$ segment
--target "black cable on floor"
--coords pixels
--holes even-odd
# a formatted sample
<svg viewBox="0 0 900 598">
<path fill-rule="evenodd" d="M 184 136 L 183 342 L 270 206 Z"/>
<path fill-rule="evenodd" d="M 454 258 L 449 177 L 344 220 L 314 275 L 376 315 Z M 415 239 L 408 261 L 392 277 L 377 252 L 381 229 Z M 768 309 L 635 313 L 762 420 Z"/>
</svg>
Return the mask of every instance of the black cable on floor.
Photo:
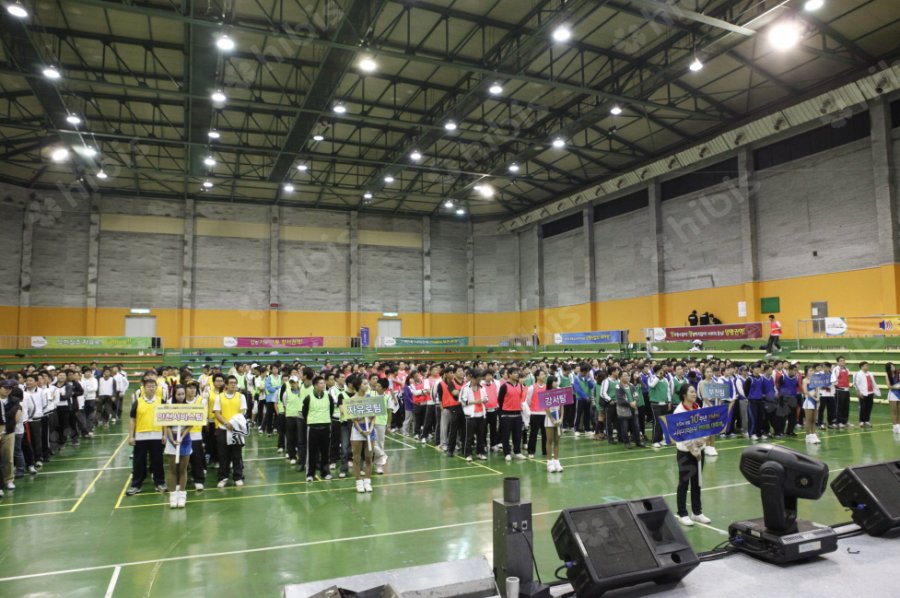
<svg viewBox="0 0 900 598">
<path fill-rule="evenodd" d="M 535 555 L 532 544 L 528 537 L 527 533 L 522 532 L 527 544 L 528 544 L 538 582 L 540 584 L 542 582 L 536 561 Z"/>
</svg>

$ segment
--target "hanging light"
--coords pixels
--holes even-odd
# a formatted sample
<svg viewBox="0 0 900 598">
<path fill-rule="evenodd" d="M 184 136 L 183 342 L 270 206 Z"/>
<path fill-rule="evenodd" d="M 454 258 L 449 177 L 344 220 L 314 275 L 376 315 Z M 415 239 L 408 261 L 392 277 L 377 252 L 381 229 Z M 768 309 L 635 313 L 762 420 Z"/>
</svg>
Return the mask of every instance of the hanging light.
<svg viewBox="0 0 900 598">
<path fill-rule="evenodd" d="M 333 108 L 333 111 L 338 114 L 344 114 L 348 111 L 345 105 L 341 103 L 337 103 Z"/>
<path fill-rule="evenodd" d="M 105 180 L 109 177 L 108 176 L 105 172 L 105 171 L 101 169 L 96 175 L 98 179 Z"/>
<path fill-rule="evenodd" d="M 623 110 L 619 105 L 615 105 L 611 108 L 610 112 L 612 115 L 617 116 L 621 114 L 622 114 Z"/>
<path fill-rule="evenodd" d="M 214 185 L 212 181 L 207 180 L 202 183 L 203 188 L 208 189 L 212 188 Z"/>
<path fill-rule="evenodd" d="M 369 200 L 373 199 L 373 194 L 370 192 L 366 192 L 362 195 L 365 200 Z"/>
<path fill-rule="evenodd" d="M 459 215 L 464 215 L 465 213 L 465 209 L 461 207 L 456 210 L 456 214 Z"/>
<path fill-rule="evenodd" d="M 519 164 L 515 163 L 511 163 L 508 168 L 510 172 L 514 173 L 518 173 L 520 170 Z"/>
<path fill-rule="evenodd" d="M 297 166 L 297 170 L 301 172 L 306 172 L 308 169 L 308 165 L 306 164 L 298 164 Z"/>
<path fill-rule="evenodd" d="M 211 98 L 213 102 L 219 103 L 223 103 L 227 101 L 227 97 L 221 89 L 218 89 L 211 94 Z"/>
<path fill-rule="evenodd" d="M 98 152 L 95 148 L 90 146 L 84 145 L 79 150 L 80 153 L 89 158 L 92 158 L 96 156 Z"/>
<path fill-rule="evenodd" d="M 696 72 L 701 71 L 704 65 L 696 56 L 689 66 L 689 71 Z"/>
<path fill-rule="evenodd" d="M 503 89 L 502 85 L 498 82 L 494 82 L 489 89 L 489 93 L 493 95 L 499 95 L 503 93 Z"/>
<path fill-rule="evenodd" d="M 389 175 L 388 175 L 384 177 L 384 182 L 388 184 L 395 182 L 395 178 L 393 176 Z"/>
<path fill-rule="evenodd" d="M 804 6 L 804 10 L 808 12 L 813 12 L 818 10 L 822 8 L 825 4 L 824 0 L 807 0 Z"/>
<path fill-rule="evenodd" d="M 211 129 L 208 133 L 208 135 L 209 139 L 216 140 L 220 139 L 220 133 L 215 129 Z"/>
<path fill-rule="evenodd" d="M 313 136 L 313 140 L 317 142 L 319 142 L 324 141 L 325 137 L 324 136 L 320 134 L 317 134 Z"/>
<path fill-rule="evenodd" d="M 81 120 L 77 115 L 71 114 L 66 117 L 66 121 L 70 124 L 74 126 L 81 124 Z"/>
<path fill-rule="evenodd" d="M 359 64 L 359 68 L 363 71 L 369 73 L 374 72 L 378 67 L 377 62 L 371 56 L 366 56 L 360 60 Z"/>
<path fill-rule="evenodd" d="M 418 162 L 418 161 L 422 160 L 423 156 L 422 155 L 418 150 L 414 150 L 410 155 L 410 158 L 414 161 Z"/>
<path fill-rule="evenodd" d="M 780 51 L 785 51 L 794 47 L 800 42 L 801 34 L 799 24 L 792 22 L 783 22 L 775 24 L 771 27 L 768 33 L 768 39 L 773 48 Z"/>
<path fill-rule="evenodd" d="M 284 185 L 284 190 L 286 193 L 290 193 L 294 192 L 295 188 L 291 183 L 288 183 Z"/>
<path fill-rule="evenodd" d="M 552 34 L 554 41 L 561 43 L 565 42 L 571 39 L 572 33 L 570 29 L 567 26 L 563 25 L 554 30 Z"/>
<path fill-rule="evenodd" d="M 209 156 L 204 159 L 204 164 L 208 167 L 214 167 L 216 164 L 216 160 L 211 156 Z"/>
<path fill-rule="evenodd" d="M 455 131 L 457 128 L 457 124 L 456 122 L 451 120 L 452 121 L 447 121 L 444 126 L 445 130 L 450 131 Z"/>
<path fill-rule="evenodd" d="M 220 50 L 225 51 L 232 51 L 235 47 L 235 43 L 233 39 L 227 35 L 223 35 L 218 37 L 216 41 L 216 45 Z"/>
<path fill-rule="evenodd" d="M 49 66 L 42 69 L 42 74 L 48 79 L 53 80 L 57 80 L 61 78 L 61 74 L 57 67 L 53 66 Z"/>
<path fill-rule="evenodd" d="M 553 147 L 558 149 L 563 148 L 566 144 L 564 140 L 560 137 L 558 137 L 553 140 L 552 145 Z"/>
<path fill-rule="evenodd" d="M 6 4 L 6 9 L 9 14 L 17 18 L 22 19 L 28 18 L 29 14 L 26 8 L 21 4 L 20 0 L 16 0 L 16 2 L 11 4 Z"/>
<path fill-rule="evenodd" d="M 454 207 L 454 203 L 452 199 L 447 199 L 444 204 L 445 207 L 449 209 Z"/>
<path fill-rule="evenodd" d="M 59 163 L 64 162 L 69 159 L 69 151 L 65 148 L 56 148 L 51 154 L 51 159 L 55 162 Z"/>
</svg>

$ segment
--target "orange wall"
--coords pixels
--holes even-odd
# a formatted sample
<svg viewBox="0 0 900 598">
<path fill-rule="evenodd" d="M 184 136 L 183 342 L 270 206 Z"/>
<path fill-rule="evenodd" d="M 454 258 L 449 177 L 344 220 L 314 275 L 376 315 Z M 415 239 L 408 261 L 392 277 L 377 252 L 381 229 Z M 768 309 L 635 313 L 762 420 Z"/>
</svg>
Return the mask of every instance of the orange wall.
<svg viewBox="0 0 900 598">
<path fill-rule="evenodd" d="M 900 264 L 829 274 L 760 282 L 716 288 L 521 312 L 479 313 L 473 314 L 399 313 L 404 336 L 454 336 L 491 337 L 531 333 L 535 325 L 545 342 L 553 333 L 619 329 L 629 329 L 632 340 L 641 340 L 640 331 L 644 327 L 684 325 L 691 309 L 713 312 L 725 322 L 760 321 L 759 297 L 780 296 L 781 311 L 778 315 L 787 337 L 797 334 L 796 321 L 811 318 L 810 305 L 812 301 L 828 301 L 831 316 L 860 316 L 900 313 Z M 158 335 L 163 337 L 165 347 L 178 347 L 182 336 L 312 336 L 339 337 L 356 336 L 359 326 L 368 326 L 373 337 L 377 336 L 379 312 L 302 312 L 258 310 L 201 310 L 153 309 Z M 125 308 L 99 308 L 37 307 L 21 308 L 0 305 L 0 335 L 17 336 L 48 335 L 118 336 L 124 333 Z M 748 314 L 744 319 L 737 316 L 737 302 L 747 300 Z"/>
</svg>

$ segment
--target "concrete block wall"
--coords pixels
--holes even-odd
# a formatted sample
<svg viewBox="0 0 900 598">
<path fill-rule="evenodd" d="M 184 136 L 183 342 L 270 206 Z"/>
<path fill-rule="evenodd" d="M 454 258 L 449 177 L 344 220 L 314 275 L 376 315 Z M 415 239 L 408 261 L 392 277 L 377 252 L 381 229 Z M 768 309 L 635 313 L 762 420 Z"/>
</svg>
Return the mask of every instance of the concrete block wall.
<svg viewBox="0 0 900 598">
<path fill-rule="evenodd" d="M 594 265 L 596 280 L 596 301 L 604 301 L 649 295 L 652 291 L 650 276 L 649 244 L 653 242 L 650 232 L 650 220 L 648 208 L 645 208 L 594 223 Z"/>
<path fill-rule="evenodd" d="M 746 200 L 741 194 L 736 181 L 729 181 L 697 192 L 678 197 L 662 203 L 663 257 L 664 286 L 667 292 L 685 291 L 739 284 L 742 280 L 741 271 L 741 225 L 739 211 L 741 206 Z"/>
<path fill-rule="evenodd" d="M 266 310 L 269 306 L 269 256 L 270 246 L 268 240 L 228 238 L 197 236 L 194 241 L 194 261 L 193 284 L 194 308 L 228 310 Z"/>
<path fill-rule="evenodd" d="M 421 250 L 402 248 L 363 245 L 359 247 L 360 272 L 359 283 L 359 311 L 418 313 L 422 312 L 423 300 L 423 263 Z"/>
<path fill-rule="evenodd" d="M 431 220 L 431 266 L 432 278 L 431 283 L 432 303 L 431 311 L 435 313 L 466 313 L 468 309 L 467 264 L 466 241 L 470 233 L 469 223 L 443 220 Z"/>
<path fill-rule="evenodd" d="M 4 226 L 5 233 L 0 235 L 0 269 L 4 276 L 4 284 L 0 285 L 0 305 L 19 305 L 19 279 L 20 271 L 17 265 L 21 263 L 22 249 L 22 243 L 21 232 L 25 224 L 26 210 L 30 200 L 25 192 L 19 188 L 6 185 L 0 185 L 0 221 Z"/>
<path fill-rule="evenodd" d="M 536 227 L 529 227 L 518 232 L 519 240 L 519 270 L 520 274 L 519 285 L 519 291 L 521 310 L 526 311 L 540 309 L 540 302 L 539 291 L 541 278 L 539 268 L 539 241 Z"/>
<path fill-rule="evenodd" d="M 875 266 L 878 241 L 875 225 L 876 214 L 871 161 L 872 157 L 869 139 L 865 139 L 758 173 L 759 189 L 756 213 L 759 233 L 757 246 L 760 278 L 765 280 L 826 273 Z"/>
<path fill-rule="evenodd" d="M 279 245 L 279 272 L 278 279 L 279 303 L 283 309 L 302 311 L 347 311 L 349 307 L 348 285 L 349 269 L 349 243 L 329 243 L 291 242 L 282 240 Z"/>
<path fill-rule="evenodd" d="M 100 237 L 98 256 L 97 307 L 141 307 L 180 308 L 180 299 L 182 268 L 182 237 L 175 235 L 161 235 L 103 232 Z"/>
<path fill-rule="evenodd" d="M 497 233 L 495 222 L 477 223 L 473 226 L 474 243 L 474 261 L 475 313 L 514 312 L 518 310 L 518 300 L 517 296 L 518 284 L 516 265 L 519 257 L 516 234 Z"/>
<path fill-rule="evenodd" d="M 586 303 L 584 257 L 585 249 L 583 232 L 581 228 L 551 237 L 543 240 L 543 252 L 544 266 L 542 270 L 543 277 L 544 303 L 545 308 L 561 307 Z"/>
<path fill-rule="evenodd" d="M 35 216 L 32 238 L 32 282 L 30 294 L 30 306 L 86 307 L 90 201 L 86 195 L 78 193 L 40 192 L 37 195 L 39 203 Z"/>
</svg>

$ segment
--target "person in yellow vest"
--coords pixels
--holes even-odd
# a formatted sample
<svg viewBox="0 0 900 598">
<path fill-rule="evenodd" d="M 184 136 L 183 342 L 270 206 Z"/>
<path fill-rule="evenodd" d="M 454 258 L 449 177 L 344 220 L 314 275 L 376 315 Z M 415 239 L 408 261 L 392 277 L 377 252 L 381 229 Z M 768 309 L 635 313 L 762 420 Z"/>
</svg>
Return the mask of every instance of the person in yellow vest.
<svg viewBox="0 0 900 598">
<path fill-rule="evenodd" d="M 242 444 L 228 444 L 227 435 L 233 428 L 230 420 L 238 414 L 245 415 L 247 406 L 245 396 L 237 390 L 238 381 L 236 376 L 227 376 L 225 391 L 216 395 L 213 409 L 216 420 L 216 440 L 218 445 L 219 463 L 217 488 L 225 488 L 232 469 L 234 482 L 237 487 L 243 486 L 243 475 Z"/>
<path fill-rule="evenodd" d="M 127 494 L 131 496 L 140 492 L 147 472 L 147 458 L 149 453 L 151 471 L 157 491 L 164 493 L 167 489 L 164 478 L 163 459 L 162 428 L 154 425 L 155 408 L 163 403 L 162 393 L 154 379 L 146 376 L 142 382 L 142 386 L 135 394 L 130 413 L 128 444 L 134 447 L 132 478 Z"/>
<path fill-rule="evenodd" d="M 206 462 L 210 467 L 214 467 L 218 466 L 219 456 L 216 435 L 216 420 L 214 412 L 214 408 L 215 402 L 219 394 L 223 393 L 225 386 L 225 378 L 223 374 L 217 372 L 211 375 L 211 385 L 209 386 L 206 399 L 208 411 L 208 416 L 207 425 L 204 429 L 203 443 L 206 453 L 205 458 Z"/>
<path fill-rule="evenodd" d="M 204 426 L 200 425 L 192 426 L 190 433 L 192 448 L 190 459 L 191 474 L 194 482 L 195 490 L 199 492 L 204 490 L 206 471 L 205 452 L 203 439 L 204 431 L 203 433 Z M 207 407 L 207 398 L 200 393 L 200 389 L 197 382 L 192 381 L 185 386 L 186 396 L 186 403 L 200 405 Z"/>
<path fill-rule="evenodd" d="M 300 435 L 306 431 L 301 428 L 302 421 L 301 416 L 304 394 L 300 387 L 300 379 L 296 376 L 289 376 L 289 388 L 284 392 L 283 399 L 287 456 L 291 465 L 298 465 L 298 448 Z M 304 463 L 301 459 L 299 469 L 304 468 Z"/>
<path fill-rule="evenodd" d="M 317 466 L 322 480 L 332 480 L 329 470 L 330 433 L 334 403 L 325 391 L 325 379 L 321 376 L 315 376 L 312 380 L 312 391 L 305 395 L 302 406 L 302 417 L 305 421 L 308 435 L 307 446 L 308 453 L 307 482 L 313 482 Z"/>
</svg>

